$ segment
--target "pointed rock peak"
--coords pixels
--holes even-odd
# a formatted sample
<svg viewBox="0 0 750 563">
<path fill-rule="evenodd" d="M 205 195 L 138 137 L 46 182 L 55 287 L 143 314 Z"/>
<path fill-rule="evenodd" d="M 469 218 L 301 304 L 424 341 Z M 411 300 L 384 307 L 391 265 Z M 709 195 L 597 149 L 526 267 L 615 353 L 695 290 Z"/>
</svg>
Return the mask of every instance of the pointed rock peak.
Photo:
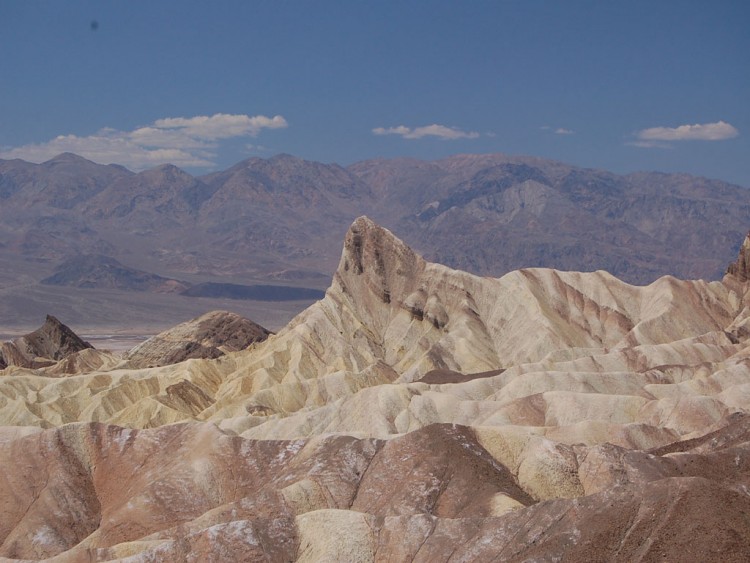
<svg viewBox="0 0 750 563">
<path fill-rule="evenodd" d="M 390 303 L 392 299 L 403 299 L 402 293 L 405 287 L 411 283 L 425 267 L 425 260 L 388 230 L 378 225 L 366 216 L 361 216 L 354 221 L 347 233 L 337 275 L 351 291 L 356 292 L 358 288 L 366 287 L 370 292 L 375 293 L 383 302 Z"/>
<path fill-rule="evenodd" d="M 726 274 L 734 277 L 743 282 L 750 281 L 750 233 L 749 231 L 740 249 L 737 260 L 729 265 L 727 269 Z"/>
<path fill-rule="evenodd" d="M 250 156 L 238 162 L 226 170 L 246 167 L 254 165 L 258 163 L 264 162 L 267 160 L 258 156 Z"/>
<path fill-rule="evenodd" d="M 191 175 L 180 168 L 172 164 L 164 164 L 137 174 L 141 177 L 153 179 L 186 180 L 184 179 L 192 180 L 193 178 Z"/>
<path fill-rule="evenodd" d="M 42 328 L 47 327 L 58 329 L 63 327 L 66 328 L 65 325 L 52 315 L 47 314 L 46 317 L 45 322 Z"/>
<path fill-rule="evenodd" d="M 157 171 L 164 172 L 176 171 L 183 172 L 180 168 L 175 165 L 167 163 L 155 167 L 149 170 L 143 172 L 140 174 L 145 174 L 149 172 Z"/>
<path fill-rule="evenodd" d="M 79 155 L 69 152 L 63 152 L 52 158 L 42 163 L 44 164 L 65 163 L 85 163 L 89 164 L 93 162 Z"/>
<path fill-rule="evenodd" d="M 31 358 L 38 357 L 59 360 L 73 353 L 92 347 L 89 343 L 84 341 L 69 328 L 52 315 L 47 315 L 45 322 L 39 329 L 20 338 L 16 343 L 23 352 Z"/>
<path fill-rule="evenodd" d="M 60 161 L 67 160 L 65 161 L 87 160 L 81 156 L 71 152 L 63 152 L 50 159 L 50 161 Z"/>
<path fill-rule="evenodd" d="M 273 156 L 269 159 L 270 161 L 283 162 L 299 162 L 303 160 L 300 158 L 287 153 L 280 153 Z"/>
<path fill-rule="evenodd" d="M 361 216 L 354 221 L 347 232 L 342 259 L 340 266 L 347 272 L 351 270 L 354 274 L 358 275 L 368 270 L 382 270 L 382 260 L 395 252 L 408 253 L 414 253 L 406 245 L 388 230 L 380 226 L 366 216 Z"/>
</svg>

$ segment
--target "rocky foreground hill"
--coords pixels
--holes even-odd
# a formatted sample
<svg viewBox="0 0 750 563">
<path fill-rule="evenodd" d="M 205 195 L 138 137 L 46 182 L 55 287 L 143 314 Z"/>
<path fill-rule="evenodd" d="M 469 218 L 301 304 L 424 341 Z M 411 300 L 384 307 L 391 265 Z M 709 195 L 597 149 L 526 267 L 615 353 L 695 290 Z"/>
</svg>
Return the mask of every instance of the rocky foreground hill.
<svg viewBox="0 0 750 563">
<path fill-rule="evenodd" d="M 686 281 L 664 276 L 646 287 L 630 286 L 604 271 L 585 273 L 526 268 L 498 278 L 483 278 L 426 261 L 390 232 L 362 216 L 348 230 L 339 264 L 327 294 L 275 335 L 215 359 L 195 359 L 155 368 L 133 367 L 113 358 L 67 376 L 54 366 L 33 369 L 11 366 L 0 372 L 0 474 L 0 556 L 10 559 L 69 561 L 324 561 L 746 561 L 750 539 L 750 294 L 747 265 L 750 237 L 722 282 Z M 108 354 L 84 349 L 79 354 Z"/>
</svg>

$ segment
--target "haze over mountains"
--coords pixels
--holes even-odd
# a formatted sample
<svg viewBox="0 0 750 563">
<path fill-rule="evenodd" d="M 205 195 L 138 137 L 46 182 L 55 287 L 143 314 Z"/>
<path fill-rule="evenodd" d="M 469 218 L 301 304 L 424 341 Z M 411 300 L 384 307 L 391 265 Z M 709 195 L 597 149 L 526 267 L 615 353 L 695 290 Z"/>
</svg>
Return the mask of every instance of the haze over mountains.
<svg viewBox="0 0 750 563">
<path fill-rule="evenodd" d="M 224 312 L 178 326 L 121 359 L 107 352 L 80 348 L 55 365 L 33 369 L 11 364 L 0 375 L 0 478 L 12 495 L 0 496 L 0 556 L 15 559 L 70 561 L 147 560 L 450 561 L 455 560 L 746 561 L 750 535 L 750 235 L 722 281 L 682 280 L 667 276 L 643 288 L 627 284 L 605 272 L 563 272 L 546 268 L 515 271 L 493 280 L 428 262 L 390 232 L 362 216 L 350 226 L 327 294 L 274 335 Z M 233 351 L 219 342 L 237 333 L 249 337 Z M 194 345 L 198 355 L 175 355 Z M 58 353 L 47 345 L 39 353 Z"/>
<path fill-rule="evenodd" d="M 362 161 L 348 167 L 305 161 L 288 155 L 247 159 L 224 171 L 195 177 L 169 164 L 137 174 L 115 165 L 102 166 L 68 153 L 39 165 L 18 160 L 0 161 L 0 260 L 5 270 L 2 286 L 9 297 L 15 296 L 13 286 L 40 291 L 39 280 L 54 278 L 55 268 L 73 260 L 84 279 L 90 269 L 100 268 L 102 260 L 115 259 L 138 275 L 122 275 L 117 282 L 99 277 L 99 287 L 150 286 L 162 292 L 173 283 L 282 284 L 323 289 L 338 261 L 338 247 L 347 224 L 364 212 L 393 230 L 430 259 L 482 275 L 498 276 L 518 268 L 543 266 L 576 271 L 606 270 L 628 282 L 645 284 L 667 273 L 683 278 L 718 279 L 735 254 L 750 215 L 750 190 L 722 182 L 676 174 L 640 173 L 623 176 L 536 158 L 499 155 L 459 155 L 436 161 L 402 159 Z M 81 259 L 79 255 L 98 255 L 99 264 Z"/>
</svg>

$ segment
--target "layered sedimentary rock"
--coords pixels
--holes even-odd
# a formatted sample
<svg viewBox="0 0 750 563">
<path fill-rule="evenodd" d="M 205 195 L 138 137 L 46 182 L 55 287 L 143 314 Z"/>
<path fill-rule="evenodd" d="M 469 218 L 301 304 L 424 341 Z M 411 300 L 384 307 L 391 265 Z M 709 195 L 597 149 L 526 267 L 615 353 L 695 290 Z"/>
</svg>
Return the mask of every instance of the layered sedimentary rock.
<svg viewBox="0 0 750 563">
<path fill-rule="evenodd" d="M 84 341 L 69 328 L 53 316 L 47 315 L 45 322 L 40 328 L 11 342 L 2 343 L 0 350 L 0 367 L 11 365 L 26 367 L 39 367 L 52 364 L 73 354 L 92 347 L 89 343 Z"/>
<path fill-rule="evenodd" d="M 213 311 L 169 329 L 147 340 L 126 353 L 124 357 L 128 367 L 138 368 L 162 366 L 178 363 L 188 359 L 203 358 L 213 359 L 223 355 L 227 352 L 242 350 L 254 343 L 263 341 L 271 334 L 268 330 L 248 319 L 227 311 Z"/>
<path fill-rule="evenodd" d="M 736 261 L 729 265 L 726 273 L 736 278 L 740 281 L 745 282 L 750 280 L 750 234 L 749 232 L 743 243 Z"/>
<path fill-rule="evenodd" d="M 644 287 L 630 286 L 604 272 L 582 273 L 537 269 L 515 271 L 499 279 L 481 278 L 427 262 L 388 231 L 361 217 L 350 227 L 334 281 L 324 297 L 278 333 L 246 350 L 149 369 L 108 362 L 65 378 L 44 377 L 45 370 L 7 369 L 0 385 L 0 474 L 11 494 L 0 498 L 0 557 L 63 560 L 163 560 L 440 561 L 457 560 L 637 560 L 742 561 L 750 541 L 750 323 L 748 285 L 733 274 L 723 282 L 683 281 L 668 276 Z"/>
<path fill-rule="evenodd" d="M 0 556 L 30 560 L 57 556 L 56 561 L 109 560 L 139 555 L 144 560 L 341 561 L 555 560 L 635 561 L 678 557 L 684 561 L 743 561 L 750 538 L 750 498 L 745 491 L 750 482 L 749 418 L 743 415 L 703 440 L 671 444 L 655 452 L 630 451 L 614 446 L 564 446 L 548 441 L 534 449 L 537 468 L 536 487 L 545 480 L 560 493 L 551 497 L 517 478 L 515 466 L 496 454 L 503 441 L 488 441 L 486 434 L 461 426 L 437 424 L 388 440 L 334 436 L 292 441 L 256 441 L 225 434 L 212 425 L 184 424 L 139 431 L 93 423 L 72 425 L 16 437 L 0 436 L 0 464 L 4 490 L 14 492 L 0 497 Z"/>
</svg>

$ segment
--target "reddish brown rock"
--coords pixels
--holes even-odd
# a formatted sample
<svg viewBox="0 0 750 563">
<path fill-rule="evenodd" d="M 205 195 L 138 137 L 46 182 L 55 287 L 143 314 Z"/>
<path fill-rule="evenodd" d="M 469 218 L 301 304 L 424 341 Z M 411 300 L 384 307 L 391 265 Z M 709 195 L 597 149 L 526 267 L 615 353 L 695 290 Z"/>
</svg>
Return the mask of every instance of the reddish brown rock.
<svg viewBox="0 0 750 563">
<path fill-rule="evenodd" d="M 472 374 L 466 374 L 446 369 L 436 369 L 430 371 L 420 378 L 419 382 L 430 384 L 442 384 L 463 383 L 477 379 L 493 377 L 504 372 L 503 369 L 489 371 Z"/>
<path fill-rule="evenodd" d="M 303 441 L 255 441 L 224 434 L 210 424 L 184 424 L 139 431 L 93 423 L 70 425 L 28 436 L 6 436 L 0 442 L 0 478 L 5 495 L 0 495 L 0 556 L 8 558 L 106 561 L 134 555 L 163 561 L 204 560 L 310 560 L 314 558 L 416 561 L 481 560 L 647 561 L 678 558 L 684 561 L 743 561 L 750 541 L 750 451 L 747 419 L 733 420 L 706 439 L 667 448 L 664 455 L 618 449 L 598 458 L 621 478 L 603 484 L 599 492 L 576 498 L 536 502 L 518 485 L 511 468 L 503 466 L 479 445 L 470 428 L 438 424 L 388 441 L 335 436 Z M 515 509 L 496 515 L 488 509 L 499 494 L 516 501 Z M 594 454 L 594 449 L 581 450 L 581 459 Z M 591 469 L 583 463 L 580 472 Z"/>
</svg>

